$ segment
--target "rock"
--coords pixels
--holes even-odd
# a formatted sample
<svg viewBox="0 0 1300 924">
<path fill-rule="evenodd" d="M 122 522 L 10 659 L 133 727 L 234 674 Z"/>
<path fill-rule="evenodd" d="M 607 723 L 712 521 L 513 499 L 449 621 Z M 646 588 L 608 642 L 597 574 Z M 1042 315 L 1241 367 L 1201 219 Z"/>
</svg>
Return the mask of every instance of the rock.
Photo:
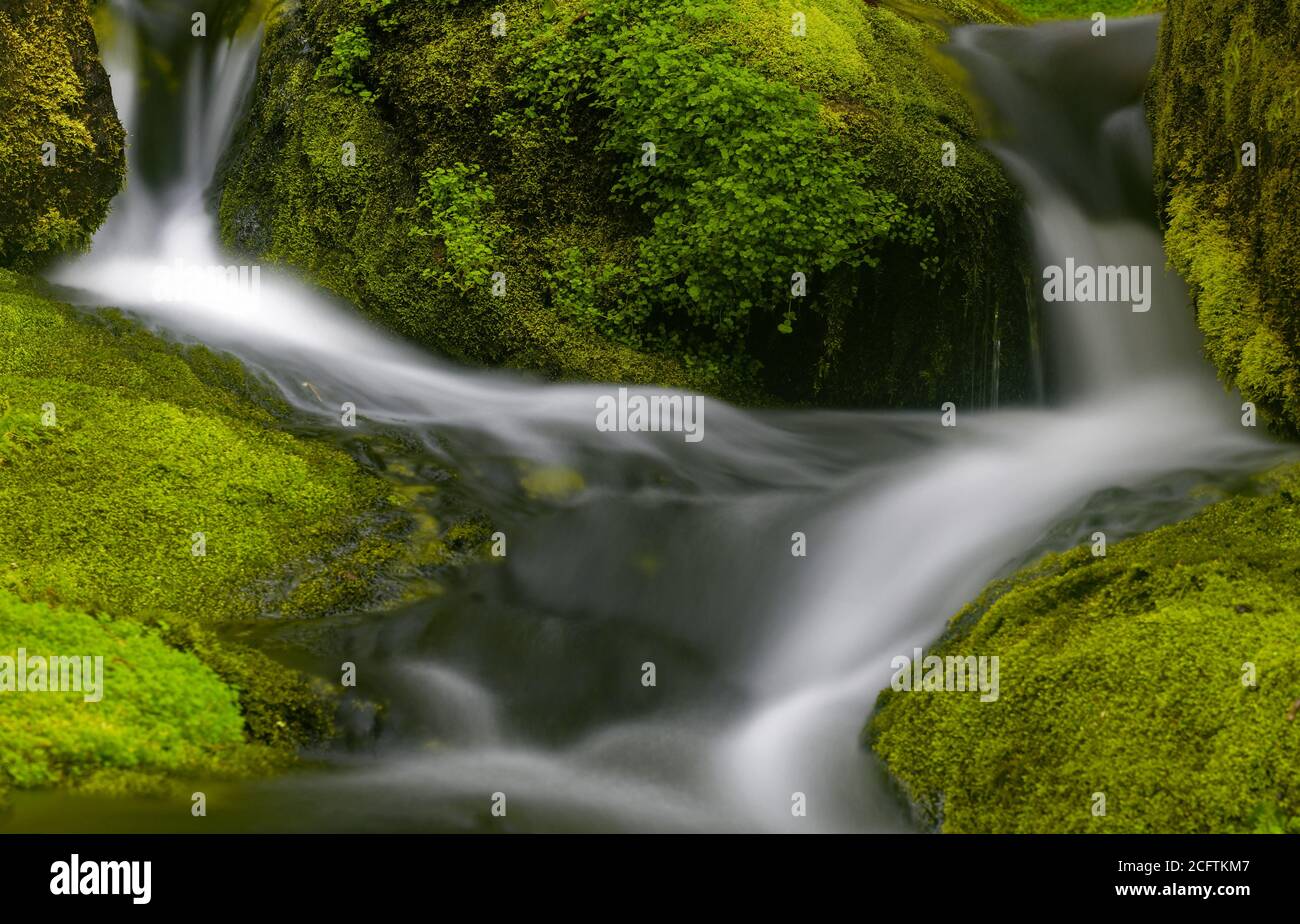
<svg viewBox="0 0 1300 924">
<path fill-rule="evenodd" d="M 125 172 L 124 131 L 116 115 L 108 79 L 100 60 L 85 0 L 13 0 L 0 9 L 0 145 L 0 266 L 29 269 L 62 252 L 84 248 L 108 213 L 110 201 L 121 186 Z"/>
</svg>

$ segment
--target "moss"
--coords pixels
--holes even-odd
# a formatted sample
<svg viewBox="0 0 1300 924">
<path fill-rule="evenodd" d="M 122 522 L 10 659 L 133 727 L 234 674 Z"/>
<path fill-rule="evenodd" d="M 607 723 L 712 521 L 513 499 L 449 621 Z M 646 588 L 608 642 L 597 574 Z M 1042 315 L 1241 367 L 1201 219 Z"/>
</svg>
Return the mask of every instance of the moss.
<svg viewBox="0 0 1300 924">
<path fill-rule="evenodd" d="M 964 99 L 963 74 L 937 51 L 946 25 L 954 21 L 1003 23 L 1015 15 L 999 4 L 886 4 L 876 10 L 851 0 L 826 0 L 809 9 L 809 35 L 805 46 L 779 26 L 797 5 L 750 0 L 735 5 L 721 37 L 770 79 L 790 82 L 820 100 L 823 118 L 872 179 L 926 219 L 934 230 L 928 250 L 896 243 L 883 251 L 877 264 L 843 280 L 844 290 L 827 294 L 824 321 L 813 324 L 811 345 L 787 344 L 789 355 L 769 358 L 768 382 L 783 378 L 778 390 L 789 394 L 814 370 L 812 396 L 823 403 L 930 406 L 948 398 L 977 405 L 1023 398 L 1029 390 L 1029 319 L 1021 267 L 1020 208 L 1018 194 L 993 158 L 980 147 L 974 113 Z M 939 153 L 946 142 L 955 145 L 956 166 L 945 167 Z M 995 364 L 1000 367 L 999 381 L 991 376 Z"/>
<path fill-rule="evenodd" d="M 932 654 L 1000 658 L 999 698 L 983 704 L 976 694 L 884 691 L 866 731 L 870 742 L 926 822 L 946 832 L 1225 832 L 1255 829 L 1261 805 L 1288 818 L 1300 815 L 1300 651 L 1294 643 L 1300 628 L 1300 468 L 1288 467 L 1263 477 L 1263 493 L 1223 500 L 1184 522 L 1111 545 L 1103 558 L 1084 548 L 1057 555 L 992 588 L 957 616 Z M 1098 791 L 1106 796 L 1105 816 L 1091 813 Z M 1256 686 L 1243 684 L 1248 664 L 1254 666 Z"/>
<path fill-rule="evenodd" d="M 1300 426 L 1300 323 L 1295 293 L 1300 289 L 1300 235 L 1292 218 L 1300 207 L 1300 189 L 1296 169 L 1300 151 L 1300 65 L 1294 50 L 1300 42 L 1300 6 L 1293 1 L 1171 0 L 1164 23 L 1147 106 L 1154 130 L 1156 183 L 1164 210 L 1166 248 L 1171 264 L 1189 281 L 1207 353 L 1226 384 L 1239 388 L 1280 429 L 1295 432 Z M 1243 144 L 1255 145 L 1256 165 L 1243 165 Z"/>
<path fill-rule="evenodd" d="M 276 758 L 268 749 L 245 742 L 244 723 L 235 692 L 197 658 L 169 647 L 158 634 L 136 623 L 92 616 L 75 610 L 25 602 L 0 591 L 0 655 L 17 660 L 21 647 L 29 657 L 103 658 L 98 701 L 86 701 L 86 692 L 10 691 L 0 695 L 0 788 L 63 785 L 90 791 L 157 791 L 161 778 L 244 773 L 273 764 Z"/>
<path fill-rule="evenodd" d="M 850 166 L 873 196 L 890 196 L 934 232 L 932 239 L 894 242 L 876 257 L 859 247 L 819 249 L 825 263 L 792 335 L 777 329 L 790 304 L 788 283 L 759 290 L 737 339 L 707 337 L 708 312 L 690 314 L 692 250 L 657 265 L 673 272 L 646 273 L 650 246 L 672 205 L 643 207 L 620 196 L 618 166 L 605 151 L 616 130 L 600 100 L 578 87 L 563 123 L 546 109 L 528 72 L 535 51 L 553 40 L 575 74 L 599 82 L 614 73 L 606 58 L 580 59 L 577 38 L 622 15 L 650 16 L 625 3 L 503 2 L 507 36 L 495 39 L 482 3 L 366 5 L 333 0 L 310 0 L 272 15 L 252 104 L 226 165 L 219 214 L 227 243 L 296 266 L 398 331 L 470 362 L 535 369 L 551 377 L 636 381 L 708 391 L 741 401 L 816 401 L 829 404 L 931 404 L 941 396 L 977 404 L 1023 396 L 1029 387 L 1027 325 L 1016 194 L 992 159 L 976 145 L 974 120 L 952 67 L 936 54 L 945 21 L 1005 21 L 1016 16 L 1006 5 L 974 2 L 896 3 L 873 9 L 849 0 L 821 0 L 800 6 L 811 24 L 807 40 L 787 39 L 793 6 L 783 0 L 755 0 L 739 5 L 694 3 L 703 12 L 680 27 L 691 67 L 722 67 L 736 79 L 729 86 L 796 101 L 814 114 L 810 138 Z M 427 176 L 456 169 L 474 170 L 493 195 L 488 221 L 503 234 L 492 248 L 507 286 L 500 298 L 484 283 L 465 292 L 444 239 L 411 236 L 411 214 Z M 349 71 L 372 95 L 366 99 L 319 69 L 340 30 L 365 28 L 369 53 Z M 775 220 L 754 230 L 759 265 L 777 266 L 804 235 L 789 237 Z M 690 227 L 727 220 L 728 199 L 705 192 Z M 960 149 L 957 168 L 940 167 L 940 143 L 951 139 Z M 776 170 L 772 179 L 799 192 L 799 170 Z M 621 116 L 630 127 L 653 114 L 632 109 Z M 999 341 L 1001 382 L 995 387 L 990 373 Z M 833 212 L 810 218 L 818 229 L 839 219 Z M 348 142 L 356 146 L 356 165 L 343 163 Z M 763 133 L 776 124 L 767 118 L 750 126 Z M 703 253 L 703 270 L 721 265 Z"/>
<path fill-rule="evenodd" d="M 520 478 L 520 484 L 529 498 L 559 500 L 570 498 L 582 492 L 585 488 L 585 480 L 580 472 L 564 466 L 548 466 L 531 468 Z"/>
<path fill-rule="evenodd" d="M 114 110 L 108 79 L 100 62 L 85 0 L 15 0 L 0 10 L 0 145 L 0 266 L 31 268 L 62 252 L 84 248 L 107 214 L 109 202 L 120 186 L 125 172 L 124 133 Z"/>
<path fill-rule="evenodd" d="M 1142 15 L 1163 11 L 1166 0 L 1007 0 L 1008 4 L 1032 19 L 1090 19 L 1094 13 L 1099 12 L 1111 17 Z"/>
<path fill-rule="evenodd" d="M 105 616 L 108 634 L 136 632 L 117 623 L 151 627 L 148 644 L 190 652 L 236 695 L 247 739 L 268 746 L 275 760 L 286 760 L 294 747 L 330 734 L 332 707 L 324 690 L 297 673 L 238 643 L 218 640 L 217 626 L 265 615 L 309 616 L 363 603 L 384 589 L 376 576 L 386 563 L 401 557 L 405 515 L 384 484 L 330 444 L 291 436 L 277 426 L 282 407 L 233 360 L 159 341 L 111 312 L 93 320 L 45 298 L 24 278 L 0 270 L 0 509 L 0 595 Z M 194 533 L 204 533 L 205 555 L 194 555 Z"/>
</svg>

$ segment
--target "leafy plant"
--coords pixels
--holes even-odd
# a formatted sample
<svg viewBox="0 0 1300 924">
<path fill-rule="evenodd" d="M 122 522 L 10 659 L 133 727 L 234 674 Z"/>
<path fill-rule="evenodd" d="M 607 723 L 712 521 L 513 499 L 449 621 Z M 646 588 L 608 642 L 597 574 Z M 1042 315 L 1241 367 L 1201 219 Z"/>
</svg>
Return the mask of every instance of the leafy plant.
<svg viewBox="0 0 1300 924">
<path fill-rule="evenodd" d="M 337 81 L 336 88 L 339 92 L 356 95 L 369 102 L 375 95 L 362 78 L 364 65 L 372 56 L 372 42 L 367 27 L 373 23 L 388 31 L 396 25 L 396 16 L 390 11 L 397 0 L 351 0 L 345 7 L 350 7 L 352 23 L 339 29 L 331 42 L 330 57 L 320 63 L 315 73 L 315 78 L 332 77 Z"/>
<path fill-rule="evenodd" d="M 634 339 L 646 319 L 642 302 L 626 297 L 630 274 L 619 263 L 602 260 L 596 251 L 580 245 L 566 245 L 554 240 L 548 268 L 543 275 L 548 284 L 553 305 L 561 316 L 612 338 L 627 341 Z"/>
<path fill-rule="evenodd" d="M 1263 802 L 1254 807 L 1246 822 L 1251 834 L 1282 834 L 1300 831 L 1300 817 L 1291 817 L 1275 803 Z"/>
<path fill-rule="evenodd" d="M 485 174 L 477 167 L 458 163 L 450 168 L 438 168 L 423 175 L 424 184 L 417 196 L 416 205 L 405 212 L 416 219 L 408 232 L 411 236 L 433 238 L 442 250 L 434 255 L 443 266 L 425 269 L 421 275 L 444 284 L 454 284 L 464 292 L 487 282 L 495 257 L 495 248 L 504 231 L 503 227 L 489 215 L 495 196 Z"/>
<path fill-rule="evenodd" d="M 793 311 L 782 297 L 793 271 L 825 275 L 876 262 L 879 246 L 896 239 L 924 246 L 933 240 L 933 228 L 888 193 L 872 188 L 870 178 L 837 144 L 820 119 L 817 98 L 746 67 L 727 48 L 703 46 L 692 39 L 701 25 L 730 15 L 728 5 L 714 0 L 671 0 L 654 6 L 628 0 L 603 0 L 563 30 L 547 30 L 514 61 L 523 73 L 513 87 L 534 119 L 557 119 L 571 141 L 593 114 L 600 134 L 597 150 L 609 159 L 614 196 L 640 211 L 650 223 L 636 261 L 637 282 L 663 321 L 667 337 L 684 328 L 698 347 L 741 345 L 758 314 L 784 310 L 780 330 L 792 331 Z"/>
<path fill-rule="evenodd" d="M 330 57 L 318 65 L 316 77 L 328 76 L 337 79 L 336 89 L 343 93 L 355 94 L 364 99 L 370 99 L 373 95 L 360 76 L 360 65 L 371 57 L 370 41 L 362 25 L 340 29 L 332 41 Z"/>
</svg>

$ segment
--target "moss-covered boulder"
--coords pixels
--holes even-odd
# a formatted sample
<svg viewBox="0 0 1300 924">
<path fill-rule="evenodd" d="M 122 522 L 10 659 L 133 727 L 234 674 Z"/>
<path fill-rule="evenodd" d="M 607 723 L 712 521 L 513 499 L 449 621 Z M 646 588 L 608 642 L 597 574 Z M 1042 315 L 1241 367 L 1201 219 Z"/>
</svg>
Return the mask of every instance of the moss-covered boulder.
<svg viewBox="0 0 1300 924">
<path fill-rule="evenodd" d="M 246 741 L 237 693 L 191 653 L 176 651 L 155 632 L 136 622 L 91 616 L 79 611 L 26 602 L 0 591 L 0 734 L 0 802 L 8 785 L 25 788 L 59 785 L 75 786 L 84 791 L 156 790 L 160 778 L 227 773 L 234 767 L 257 768 L 270 754 Z M 57 664 L 61 673 L 76 662 L 74 681 L 47 690 L 49 665 Z M 23 664 L 22 687 L 15 675 Z"/>
<path fill-rule="evenodd" d="M 162 774 L 221 769 L 240 773 L 290 760 L 296 747 L 332 733 L 333 706 L 326 689 L 259 652 L 217 634 L 217 628 L 266 616 L 303 617 L 355 606 L 375 596 L 379 570 L 397 559 L 410 528 L 401 497 L 333 444 L 292 436 L 280 425 L 287 411 L 236 362 L 204 350 L 165 343 L 111 312 L 93 319 L 48 299 L 27 279 L 0 269 L 0 549 L 0 655 L 14 656 L 20 646 L 35 654 L 104 654 L 112 683 L 101 709 L 0 694 L 0 787 L 64 782 L 109 787 L 116 768 L 137 788 Z M 140 715 L 175 723 L 171 733 L 151 737 L 148 724 L 134 725 Z M 230 746 L 232 722 L 246 748 Z"/>
<path fill-rule="evenodd" d="M 1290 467 L 1263 477 L 1260 493 L 1223 500 L 1185 522 L 1114 544 L 1099 558 L 1088 547 L 1053 556 L 997 585 L 956 616 L 931 656 L 999 658 L 997 699 L 982 702 L 980 692 L 885 690 L 865 734 L 926 825 L 947 832 L 1217 832 L 1300 829 L 1300 508 L 1300 469 Z"/>
<path fill-rule="evenodd" d="M 1208 354 L 1225 380 L 1272 418 L 1279 428 L 1295 431 L 1300 428 L 1300 240 L 1295 220 L 1300 200 L 1300 5 L 1284 0 L 1169 0 L 1148 102 L 1155 138 L 1156 183 L 1164 207 L 1166 249 L 1172 265 L 1189 281 Z"/>
<path fill-rule="evenodd" d="M 124 132 L 114 109 L 108 78 L 99 60 L 95 36 L 88 15 L 88 0 L 12 0 L 0 8 L 0 160 L 0 266 L 32 268 L 56 254 L 85 247 L 105 217 L 124 176 Z"/>
<path fill-rule="evenodd" d="M 408 0 L 308 0 L 279 8 L 268 26 L 253 103 L 226 165 L 219 215 L 227 243 L 295 266 L 402 333 L 473 362 L 537 369 L 555 377 L 632 380 L 708 390 L 738 399 L 886 405 L 982 404 L 1021 397 L 1028 388 L 1029 329 L 1017 195 L 995 162 L 976 143 L 975 120 L 955 68 L 938 53 L 946 23 L 1006 21 L 1017 14 L 993 1 L 787 0 L 507 0 L 499 3 Z"/>
</svg>

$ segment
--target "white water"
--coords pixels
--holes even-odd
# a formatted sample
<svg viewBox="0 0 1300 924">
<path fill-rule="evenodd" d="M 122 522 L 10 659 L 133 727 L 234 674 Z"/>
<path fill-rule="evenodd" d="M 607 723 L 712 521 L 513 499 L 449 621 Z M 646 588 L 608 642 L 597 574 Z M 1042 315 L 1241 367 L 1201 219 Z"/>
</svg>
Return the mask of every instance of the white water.
<svg viewBox="0 0 1300 924">
<path fill-rule="evenodd" d="M 203 194 L 253 69 L 254 42 L 231 45 L 190 77 L 183 174 L 159 192 L 134 174 L 90 254 L 54 274 L 86 303 L 119 305 L 172 335 L 229 350 L 272 378 L 298 409 L 334 427 L 340 402 L 353 401 L 366 424 L 403 427 L 472 483 L 480 460 L 514 459 L 567 464 L 583 472 L 588 488 L 563 502 L 520 505 L 517 490 L 487 478 L 472 488 L 512 539 L 507 564 L 473 580 L 472 590 L 359 635 L 361 671 L 391 673 L 388 690 L 403 733 L 370 750 L 337 757 L 337 769 L 260 789 L 261 804 L 280 807 L 272 826 L 457 830 L 483 827 L 491 793 L 506 792 L 514 829 L 907 830 L 907 815 L 882 788 L 857 736 L 896 655 L 933 642 L 950 616 L 991 580 L 1046 548 L 1076 542 L 1096 528 L 1134 531 L 1193 508 L 1185 489 L 1205 477 L 1262 468 L 1276 451 L 1240 427 L 1238 401 L 1222 393 L 1201 360 L 1181 283 L 1165 275 L 1158 234 L 1124 195 L 1125 170 L 1141 178 L 1150 145 L 1136 104 L 1156 36 L 1154 20 L 1111 24 L 1114 44 L 1085 52 L 1086 26 L 958 30 L 953 49 L 1007 125 L 996 151 L 1026 191 L 1038 262 L 1154 264 L 1158 283 L 1150 312 L 1133 314 L 1126 305 L 1044 305 L 1055 406 L 960 415 L 957 428 L 940 428 L 938 409 L 916 413 L 749 412 L 706 401 L 704 442 L 686 445 L 678 434 L 610 434 L 595 430 L 595 401 L 608 385 L 550 385 L 513 374 L 466 370 L 399 342 L 362 321 L 352 309 L 270 267 L 263 267 L 260 302 L 196 292 L 175 303 L 153 300 L 153 272 L 159 265 L 241 263 L 221 252 Z M 129 130 L 149 114 L 133 106 L 132 52 L 125 41 L 109 57 L 115 95 Z M 642 660 L 659 664 L 659 687 L 645 692 L 638 683 Z M 1062 88 L 1043 78 L 1069 63 L 1079 79 Z M 808 534 L 808 558 L 790 558 L 790 534 Z M 793 792 L 807 794 L 809 816 L 791 817 Z M 649 552 L 657 564 L 646 573 L 629 564 Z M 1070 94 L 1094 94 L 1082 108 Z"/>
</svg>

